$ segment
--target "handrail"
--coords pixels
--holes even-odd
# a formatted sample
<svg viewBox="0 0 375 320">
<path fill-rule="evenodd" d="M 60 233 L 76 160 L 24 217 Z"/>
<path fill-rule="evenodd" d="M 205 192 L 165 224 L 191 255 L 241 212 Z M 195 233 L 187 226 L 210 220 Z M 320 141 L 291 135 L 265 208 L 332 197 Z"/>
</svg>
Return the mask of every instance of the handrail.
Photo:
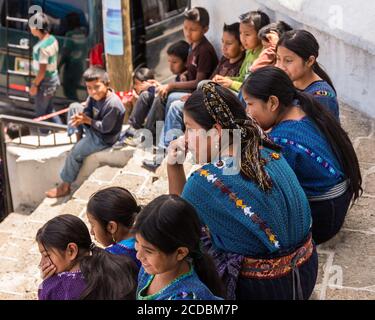
<svg viewBox="0 0 375 320">
<path fill-rule="evenodd" d="M 0 216 L 0 221 L 13 211 L 13 205 L 8 168 L 7 155 L 7 142 L 5 138 L 5 133 L 4 129 L 7 124 L 12 123 L 25 125 L 31 128 L 36 128 L 38 135 L 38 145 L 33 147 L 41 147 L 40 140 L 40 129 L 44 129 L 53 131 L 54 139 L 54 146 L 67 144 L 57 144 L 56 137 L 56 132 L 61 131 L 67 131 L 67 126 L 44 121 L 38 122 L 26 118 L 4 115 L 0 115 L 0 158 L 3 162 L 4 184 L 5 193 L 4 195 L 5 213 L 4 217 Z M 21 133 L 19 133 L 19 138 L 20 140 L 19 145 L 26 145 L 31 146 L 28 144 L 23 144 L 21 140 Z M 74 143 L 70 137 L 70 144 Z M 46 148 L 46 145 L 42 146 Z"/>
</svg>

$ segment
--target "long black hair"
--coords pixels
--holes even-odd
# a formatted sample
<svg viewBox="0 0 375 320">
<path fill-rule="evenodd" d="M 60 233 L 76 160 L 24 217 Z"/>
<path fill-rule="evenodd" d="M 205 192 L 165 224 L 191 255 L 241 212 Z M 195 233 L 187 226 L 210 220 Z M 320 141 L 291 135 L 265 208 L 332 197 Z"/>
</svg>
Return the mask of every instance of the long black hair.
<svg viewBox="0 0 375 320">
<path fill-rule="evenodd" d="M 316 60 L 313 66 L 313 70 L 317 75 L 328 83 L 333 89 L 336 92 L 335 88 L 331 79 L 327 73 L 323 69 L 317 61 L 319 54 L 319 44 L 317 40 L 314 35 L 309 32 L 305 30 L 292 30 L 284 33 L 281 37 L 276 47 L 282 46 L 293 52 L 306 61 L 312 56 L 314 56 Z"/>
<path fill-rule="evenodd" d="M 115 255 L 108 253 L 102 249 L 93 245 L 91 239 L 88 228 L 82 220 L 75 216 L 71 215 L 60 215 L 47 222 L 43 227 L 38 230 L 36 237 L 36 241 L 42 245 L 46 250 L 53 249 L 63 253 L 66 250 L 69 243 L 75 243 L 78 248 L 78 254 L 73 264 L 80 263 L 80 269 L 87 283 L 87 287 L 80 298 L 84 300 L 134 300 L 137 284 L 137 267 L 131 258 L 123 255 Z"/>
<path fill-rule="evenodd" d="M 233 133 L 232 129 L 241 129 L 241 160 L 240 171 L 242 176 L 253 181 L 265 191 L 271 190 L 272 185 L 272 181 L 264 169 L 264 162 L 262 162 L 259 149 L 262 146 L 278 151 L 281 149 L 269 139 L 254 119 L 250 118 L 246 113 L 245 109 L 237 97 L 229 90 L 215 83 L 211 82 L 204 85 L 201 90 L 196 90 L 185 103 L 184 112 L 194 119 L 201 127 L 207 131 L 213 129 L 215 124 L 220 124 L 223 129 L 229 130 L 231 141 L 232 144 Z M 217 111 L 215 117 L 208 111 L 213 105 Z M 229 125 L 227 122 L 228 118 L 230 121 Z"/>
<path fill-rule="evenodd" d="M 166 254 L 172 254 L 180 247 L 186 247 L 189 251 L 188 257 L 192 259 L 194 268 L 200 279 L 211 291 L 214 295 L 223 297 L 223 287 L 217 272 L 213 261 L 209 255 L 200 247 L 201 227 L 199 219 L 193 206 L 179 196 L 173 195 L 162 195 L 155 199 L 146 206 L 137 217 L 133 231 L 137 234 L 141 235 L 145 240 L 153 245 Z"/>
<path fill-rule="evenodd" d="M 91 214 L 101 225 L 105 231 L 109 222 L 113 221 L 118 223 L 130 230 L 133 226 L 136 215 L 140 212 L 141 208 L 138 205 L 134 197 L 127 189 L 119 187 L 109 187 L 93 194 L 90 198 L 87 207 L 87 212 Z"/>
<path fill-rule="evenodd" d="M 350 186 L 356 201 L 362 191 L 362 179 L 357 156 L 349 137 L 339 123 L 329 111 L 314 99 L 311 95 L 301 92 L 295 88 L 292 81 L 284 71 L 276 67 L 269 66 L 260 69 L 250 75 L 248 79 L 244 82 L 243 90 L 247 95 L 252 96 L 265 102 L 269 100 L 270 96 L 276 96 L 279 100 L 281 112 L 293 105 L 293 100 L 298 99 L 300 103 L 300 107 L 306 114 L 317 126 L 326 138 L 332 149 L 336 157 L 341 164 L 346 175 L 350 180 Z"/>
</svg>

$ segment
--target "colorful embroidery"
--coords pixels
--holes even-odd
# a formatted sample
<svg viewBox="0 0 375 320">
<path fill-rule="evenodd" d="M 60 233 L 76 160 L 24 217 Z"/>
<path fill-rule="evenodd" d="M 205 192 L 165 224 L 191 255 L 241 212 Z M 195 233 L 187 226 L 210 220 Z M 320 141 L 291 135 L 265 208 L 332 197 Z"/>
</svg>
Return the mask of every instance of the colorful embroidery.
<svg viewBox="0 0 375 320">
<path fill-rule="evenodd" d="M 260 229 L 266 234 L 269 240 L 275 247 L 279 249 L 280 247 L 279 241 L 278 241 L 276 236 L 263 220 L 255 213 L 252 211 L 252 207 L 245 204 L 245 202 L 241 199 L 227 187 L 224 184 L 217 176 L 206 169 L 200 169 L 198 171 L 202 177 L 206 178 L 208 182 L 212 183 L 213 185 L 221 190 L 221 192 L 229 196 L 230 200 L 234 202 L 235 206 L 243 212 L 245 216 L 250 218 L 254 223 L 259 225 Z"/>
<path fill-rule="evenodd" d="M 307 154 L 312 158 L 316 160 L 320 165 L 327 169 L 330 173 L 331 174 L 336 177 L 340 177 L 340 174 L 334 169 L 332 165 L 331 165 L 321 157 L 309 149 L 291 140 L 284 138 L 279 138 L 275 137 L 271 139 L 278 144 L 295 146 L 297 148 L 303 151 Z"/>
<path fill-rule="evenodd" d="M 310 236 L 308 241 L 300 248 L 294 252 L 289 255 L 273 259 L 263 259 L 255 260 L 251 258 L 245 258 L 242 264 L 241 276 L 250 279 L 272 279 L 279 278 L 285 276 L 292 271 L 294 267 L 300 267 L 309 260 L 313 253 L 314 248 L 311 236 Z"/>
<path fill-rule="evenodd" d="M 319 90 L 317 91 L 316 91 L 312 94 L 315 95 L 321 96 L 325 96 L 333 98 L 336 96 L 332 93 L 324 90 Z"/>
</svg>

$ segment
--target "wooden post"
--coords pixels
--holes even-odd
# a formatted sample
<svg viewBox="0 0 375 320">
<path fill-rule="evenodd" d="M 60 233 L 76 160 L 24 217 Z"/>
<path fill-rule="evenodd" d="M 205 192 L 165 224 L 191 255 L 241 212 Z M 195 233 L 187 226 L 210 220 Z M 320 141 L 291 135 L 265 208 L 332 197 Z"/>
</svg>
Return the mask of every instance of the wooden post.
<svg viewBox="0 0 375 320">
<path fill-rule="evenodd" d="M 115 55 L 106 54 L 107 69 L 111 83 L 111 87 L 116 91 L 128 91 L 132 86 L 132 75 L 133 71 L 132 56 L 131 24 L 130 0 L 121 0 L 122 14 L 123 33 L 124 49 L 124 54 L 119 56 Z"/>
</svg>

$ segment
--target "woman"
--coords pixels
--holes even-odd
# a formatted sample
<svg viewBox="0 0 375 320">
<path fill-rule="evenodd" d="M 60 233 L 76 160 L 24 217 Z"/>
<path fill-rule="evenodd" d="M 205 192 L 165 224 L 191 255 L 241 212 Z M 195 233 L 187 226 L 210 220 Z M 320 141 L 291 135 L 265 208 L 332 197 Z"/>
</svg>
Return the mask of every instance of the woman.
<svg viewBox="0 0 375 320">
<path fill-rule="evenodd" d="M 312 233 L 314 241 L 318 244 L 327 241 L 337 234 L 342 226 L 351 201 L 356 199 L 360 196 L 362 179 L 356 154 L 348 136 L 330 112 L 316 101 L 311 95 L 303 93 L 296 89 L 286 73 L 275 67 L 266 67 L 253 73 L 244 84 L 243 93 L 247 106 L 247 111 L 249 115 L 255 118 L 264 130 L 270 130 L 270 136 L 274 142 L 282 146 L 285 158 L 295 173 L 309 200 L 312 213 L 313 223 Z"/>
<path fill-rule="evenodd" d="M 206 231 L 205 244 L 216 261 L 219 273 L 226 284 L 228 297 L 242 299 L 308 299 L 313 291 L 317 274 L 317 254 L 310 235 L 311 215 L 307 199 L 295 175 L 279 152 L 277 147 L 266 137 L 261 129 L 246 113 L 238 99 L 228 90 L 209 82 L 192 95 L 186 103 L 184 111 L 184 121 L 187 129 L 184 141 L 174 141 L 170 148 L 168 163 L 168 172 L 170 193 L 180 195 L 194 206 Z M 206 157 L 208 163 L 195 173 L 186 181 L 182 164 L 176 163 L 180 156 L 181 142 L 185 142 L 185 148 L 191 151 L 198 163 L 204 163 Z M 240 154 L 241 162 L 236 173 L 235 154 Z M 202 135 L 202 130 L 211 130 L 209 136 Z M 224 138 L 229 131 L 229 139 Z"/>
</svg>

